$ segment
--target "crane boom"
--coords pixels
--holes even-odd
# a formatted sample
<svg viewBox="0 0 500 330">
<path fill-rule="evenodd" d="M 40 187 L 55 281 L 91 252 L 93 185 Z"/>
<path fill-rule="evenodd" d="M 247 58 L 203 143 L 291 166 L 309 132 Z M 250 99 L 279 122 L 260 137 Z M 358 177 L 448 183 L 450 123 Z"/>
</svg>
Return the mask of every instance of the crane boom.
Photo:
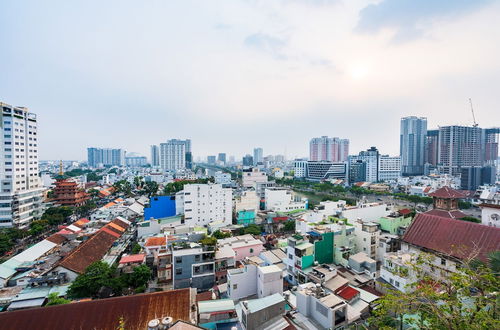
<svg viewBox="0 0 500 330">
<path fill-rule="evenodd" d="M 473 107 L 471 98 L 469 98 L 469 101 L 470 105 L 473 118 L 473 123 L 474 121 L 473 127 L 478 127 L 478 125 L 476 121 Z"/>
</svg>

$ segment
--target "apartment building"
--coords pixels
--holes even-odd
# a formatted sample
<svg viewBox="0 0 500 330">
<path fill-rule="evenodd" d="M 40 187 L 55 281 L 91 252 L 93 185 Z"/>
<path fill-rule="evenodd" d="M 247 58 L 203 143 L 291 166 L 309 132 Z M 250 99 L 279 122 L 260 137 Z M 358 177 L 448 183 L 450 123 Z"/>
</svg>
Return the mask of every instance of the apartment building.
<svg viewBox="0 0 500 330">
<path fill-rule="evenodd" d="M 293 195 L 292 191 L 287 189 L 274 188 L 270 189 L 265 189 L 265 209 L 268 210 L 278 212 L 288 212 L 300 210 L 306 210 L 308 206 L 308 201 L 304 198 L 300 198 L 297 196 Z"/>
<path fill-rule="evenodd" d="M 159 147 L 159 165 L 163 170 L 168 171 L 175 171 L 182 170 L 187 168 L 191 168 L 192 159 L 191 146 L 191 140 L 185 140 L 171 139 L 165 143 L 161 143 Z"/>
<path fill-rule="evenodd" d="M 0 191 L 0 227 L 13 227 L 26 228 L 32 220 L 39 218 L 42 213 L 42 202 L 43 188 L 39 176 L 37 122 L 37 116 L 23 107 L 16 107 L 0 102 L 0 107 L 2 111 L 2 117 L 0 121 L 2 133 L 0 139 L 2 146 L 0 150 Z"/>
<path fill-rule="evenodd" d="M 243 170 L 242 175 L 242 183 L 243 187 L 248 188 L 255 188 L 256 183 L 263 183 L 268 182 L 268 177 L 266 173 L 265 172 L 261 172 L 258 168 L 251 168 L 247 170 Z"/>
<path fill-rule="evenodd" d="M 126 151 L 122 149 L 104 148 L 99 148 L 91 147 L 86 150 L 88 155 L 87 160 L 89 167 L 96 168 L 102 166 L 125 166 L 125 159 Z"/>
<path fill-rule="evenodd" d="M 401 175 L 401 156 L 396 156 L 392 157 L 387 155 L 380 155 L 378 162 L 378 180 L 381 181 L 397 180 Z"/>
<path fill-rule="evenodd" d="M 232 223 L 232 188 L 224 188 L 219 184 L 189 184 L 184 186 L 184 190 L 176 194 L 176 210 L 177 214 L 184 214 L 185 218 L 185 225 L 196 226 L 207 226 L 210 222 L 218 221 L 228 225 Z"/>
<path fill-rule="evenodd" d="M 337 137 L 330 138 L 327 136 L 321 136 L 323 137 L 315 138 L 311 139 L 310 144 L 310 161 L 320 161 L 341 162 L 346 161 L 349 153 L 349 139 L 341 139 Z"/>
<path fill-rule="evenodd" d="M 192 287 L 202 291 L 207 290 L 213 287 L 215 283 L 215 251 L 210 251 L 195 243 L 191 243 L 184 245 L 180 244 L 172 247 L 172 268 L 173 288 L 178 289 Z"/>
<path fill-rule="evenodd" d="M 400 135 L 400 152 L 402 168 L 402 174 L 405 176 L 412 176 L 424 174 L 425 146 L 427 131 L 427 119 L 423 117 L 410 116 L 401 118 Z"/>
</svg>

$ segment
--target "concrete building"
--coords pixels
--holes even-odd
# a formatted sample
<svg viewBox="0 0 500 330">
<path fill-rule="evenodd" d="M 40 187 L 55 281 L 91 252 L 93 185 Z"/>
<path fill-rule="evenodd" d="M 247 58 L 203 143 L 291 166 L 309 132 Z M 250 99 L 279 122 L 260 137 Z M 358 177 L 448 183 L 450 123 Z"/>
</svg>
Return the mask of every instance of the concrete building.
<svg viewBox="0 0 500 330">
<path fill-rule="evenodd" d="M 376 147 L 372 147 L 366 151 L 362 151 L 357 155 L 349 156 L 349 163 L 355 163 L 360 162 L 365 163 L 365 171 L 366 169 L 365 175 L 366 181 L 371 182 L 377 182 L 379 179 L 379 153 Z"/>
<path fill-rule="evenodd" d="M 217 161 L 223 165 L 225 165 L 227 161 L 227 158 L 226 153 L 219 153 L 217 159 Z"/>
<path fill-rule="evenodd" d="M 369 257 L 373 259 L 377 259 L 377 249 L 379 241 L 380 231 L 377 224 L 372 222 L 366 222 L 356 221 L 354 224 L 354 233 L 355 251 L 358 253 L 363 252 Z"/>
<path fill-rule="evenodd" d="M 151 145 L 150 148 L 150 158 L 151 166 L 154 167 L 159 167 L 160 165 L 160 150 L 158 145 Z"/>
<path fill-rule="evenodd" d="M 484 136 L 484 163 L 487 165 L 498 165 L 498 151 L 499 143 L 500 127 L 494 128 L 488 128 L 483 130 Z"/>
<path fill-rule="evenodd" d="M 247 170 L 243 170 L 242 175 L 242 183 L 243 187 L 248 188 L 255 188 L 256 183 L 263 183 L 268 182 L 268 177 L 266 173 L 265 172 L 261 172 L 258 168 L 252 168 Z"/>
<path fill-rule="evenodd" d="M 279 318 L 286 312 L 285 308 L 286 302 L 282 295 L 277 293 L 263 298 L 250 300 L 241 302 L 241 308 L 242 314 L 241 321 L 246 330 L 275 329 L 284 329 L 289 327 L 288 322 L 281 322 L 285 324 L 276 325 L 274 323 L 268 326 L 269 322 L 273 322 L 273 319 Z"/>
<path fill-rule="evenodd" d="M 126 156 L 125 158 L 125 162 L 126 166 L 133 167 L 142 167 L 147 165 L 147 158 L 144 156 Z"/>
<path fill-rule="evenodd" d="M 242 160 L 242 165 L 245 166 L 253 166 L 254 162 L 252 155 L 248 154 L 244 156 Z"/>
<path fill-rule="evenodd" d="M 263 149 L 259 147 L 260 148 L 254 148 L 253 153 L 253 165 L 256 165 L 260 163 L 263 163 Z"/>
<path fill-rule="evenodd" d="M 299 233 L 288 238 L 287 257 L 285 260 L 285 264 L 287 268 L 287 281 L 293 284 L 306 282 L 307 276 L 307 270 L 314 265 L 314 245 L 308 242 L 306 238 Z"/>
<path fill-rule="evenodd" d="M 439 147 L 438 160 L 440 172 L 452 175 L 459 175 L 461 167 L 472 166 L 483 166 L 483 151 L 482 129 L 478 127 L 458 126 L 445 126 L 439 128 Z"/>
<path fill-rule="evenodd" d="M 353 223 L 359 219 L 360 219 L 364 222 L 375 222 L 381 217 L 388 216 L 391 212 L 387 210 L 387 205 L 380 203 L 361 203 L 356 206 L 347 206 L 343 209 L 341 213 L 341 217 L 346 218 L 349 223 Z"/>
<path fill-rule="evenodd" d="M 0 151 L 0 183 L 0 227 L 9 227 L 14 226 L 25 229 L 31 221 L 39 218 L 42 214 L 42 201 L 43 189 L 39 175 L 37 116 L 23 107 L 16 107 L 0 102 L 0 107 L 2 111 L 2 117 L 0 121 L 2 134 L 0 136 L 2 147 Z"/>
<path fill-rule="evenodd" d="M 310 154 L 309 161 L 321 161 L 338 162 L 342 162 L 346 161 L 349 153 L 349 139 L 339 139 L 338 137 L 330 138 L 326 136 L 323 136 L 319 138 L 315 138 L 311 139 L 310 144 Z"/>
<path fill-rule="evenodd" d="M 228 290 L 227 291 L 230 298 L 234 300 L 238 300 L 249 297 L 254 296 L 261 298 L 278 293 L 282 296 L 283 290 L 283 271 L 277 265 L 261 266 L 250 263 L 247 263 L 243 268 L 239 268 L 228 270 L 227 275 Z"/>
<path fill-rule="evenodd" d="M 483 225 L 490 226 L 498 228 L 500 228 L 500 205 L 492 204 L 480 204 L 481 210 L 481 222 Z"/>
<path fill-rule="evenodd" d="M 209 155 L 211 156 L 207 156 L 207 163 L 213 165 L 217 164 L 216 163 L 216 159 L 217 159 L 215 155 Z"/>
<path fill-rule="evenodd" d="M 182 170 L 186 168 L 191 168 L 190 163 L 192 162 L 191 145 L 191 139 L 183 140 L 171 139 L 165 143 L 161 143 L 159 148 L 160 150 L 160 157 L 159 162 L 162 169 L 166 171 L 175 171 Z"/>
<path fill-rule="evenodd" d="M 221 171 L 217 171 L 214 175 L 214 179 L 216 184 L 220 184 L 225 186 L 231 184 L 231 174 L 229 173 L 225 173 Z"/>
<path fill-rule="evenodd" d="M 207 290 L 213 287 L 215 282 L 215 265 L 214 261 L 215 255 L 215 251 L 210 251 L 205 249 L 198 244 L 190 242 L 188 246 L 175 245 L 172 249 L 173 277 L 173 285 L 174 289 L 188 288 L 191 287 L 203 291 Z"/>
<path fill-rule="evenodd" d="M 490 185 L 495 183 L 496 173 L 496 167 L 492 166 L 468 166 L 466 167 L 461 167 L 460 170 L 461 190 L 466 190 L 475 191 L 479 186 L 486 185 Z"/>
<path fill-rule="evenodd" d="M 318 161 L 308 161 L 307 164 L 307 174 L 306 179 L 314 181 L 330 180 L 337 179 L 347 181 L 348 177 L 348 162 L 340 162 Z"/>
<path fill-rule="evenodd" d="M 401 156 L 396 156 L 392 157 L 387 155 L 379 155 L 378 172 L 378 181 L 382 181 L 397 180 L 401 175 Z"/>
<path fill-rule="evenodd" d="M 428 164 L 434 167 L 438 165 L 439 138 L 439 130 L 428 130 L 427 132 L 425 146 L 425 164 Z"/>
<path fill-rule="evenodd" d="M 423 117 L 410 116 L 401 118 L 400 135 L 400 151 L 402 171 L 402 176 L 409 176 L 424 175 L 425 146 L 427 131 L 427 119 Z"/>
<path fill-rule="evenodd" d="M 265 189 L 265 209 L 276 212 L 289 212 L 299 210 L 306 210 L 308 206 L 308 201 L 304 198 L 299 198 L 298 196 L 294 196 L 291 191 L 287 189 L 277 188 L 270 189 Z"/>
<path fill-rule="evenodd" d="M 89 166 L 94 168 L 102 166 L 125 166 L 125 157 L 126 151 L 122 149 L 98 148 L 90 147 L 92 148 L 87 148 L 88 153 L 88 157 L 87 161 Z"/>
<path fill-rule="evenodd" d="M 205 226 L 214 221 L 220 221 L 227 225 L 232 223 L 232 188 L 224 188 L 219 184 L 186 184 L 183 191 L 176 193 L 176 210 L 177 214 L 185 214 L 185 224 L 195 226 Z"/>
<path fill-rule="evenodd" d="M 306 160 L 295 160 L 294 163 L 294 177 L 297 178 L 303 178 L 307 177 L 307 167 L 308 161 Z"/>
</svg>

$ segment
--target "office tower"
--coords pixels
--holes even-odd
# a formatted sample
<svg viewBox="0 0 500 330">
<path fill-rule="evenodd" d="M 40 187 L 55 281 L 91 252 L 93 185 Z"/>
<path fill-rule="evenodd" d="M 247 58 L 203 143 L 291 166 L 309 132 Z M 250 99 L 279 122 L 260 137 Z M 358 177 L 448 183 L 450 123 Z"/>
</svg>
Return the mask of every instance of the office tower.
<svg viewBox="0 0 500 330">
<path fill-rule="evenodd" d="M 442 173 L 454 175 L 460 174 L 460 168 L 467 166 L 483 166 L 483 156 L 482 129 L 478 127 L 458 126 L 446 126 L 439 128 L 439 149 L 438 158 L 439 168 Z"/>
<path fill-rule="evenodd" d="M 207 156 L 207 160 L 208 164 L 212 164 L 212 165 L 216 164 L 216 156 Z"/>
<path fill-rule="evenodd" d="M 2 147 L 0 151 L 0 159 L 3 163 L 0 167 L 0 227 L 12 227 L 27 228 L 30 222 L 41 217 L 42 213 L 42 206 L 43 188 L 39 177 L 38 164 L 37 118 L 36 114 L 29 112 L 27 108 L 21 107 L 16 107 L 0 102 L 0 107 L 2 114 L 0 121 L 2 133 L 0 137 Z"/>
<path fill-rule="evenodd" d="M 489 128 L 483 130 L 484 134 L 484 163 L 487 165 L 494 165 L 498 158 L 498 152 L 499 140 L 500 128 Z"/>
<path fill-rule="evenodd" d="M 495 182 L 496 168 L 493 166 L 485 166 L 481 167 L 477 166 L 466 166 L 460 168 L 461 182 L 461 189 L 475 191 L 479 186 L 489 184 L 494 184 Z"/>
<path fill-rule="evenodd" d="M 224 164 L 226 163 L 226 153 L 219 153 L 217 159 L 220 162 Z"/>
<path fill-rule="evenodd" d="M 319 138 L 315 138 L 311 139 L 310 144 L 310 161 L 319 161 L 342 162 L 348 160 L 349 148 L 349 139 L 339 139 L 338 137 L 330 138 L 326 136 L 323 136 Z"/>
<path fill-rule="evenodd" d="M 348 162 L 339 162 L 317 161 L 308 161 L 306 171 L 308 180 L 316 181 L 329 180 L 348 180 Z"/>
<path fill-rule="evenodd" d="M 425 164 L 429 164 L 433 166 L 437 166 L 438 162 L 439 139 L 439 130 L 428 130 L 427 132 L 425 146 L 425 158 L 424 162 Z"/>
<path fill-rule="evenodd" d="M 250 155 L 248 154 L 244 156 L 242 160 L 242 165 L 245 166 L 252 166 L 254 162 L 253 161 L 253 157 Z"/>
<path fill-rule="evenodd" d="M 87 148 L 88 154 L 88 163 L 89 167 L 93 167 L 95 168 L 101 166 L 125 166 L 125 156 L 126 152 L 122 149 L 100 148 L 91 147 Z"/>
<path fill-rule="evenodd" d="M 378 180 L 380 181 L 397 180 L 401 175 L 401 156 L 396 156 L 392 157 L 387 155 L 379 155 L 378 176 Z"/>
<path fill-rule="evenodd" d="M 185 224 L 189 226 L 202 226 L 207 225 L 211 222 L 216 221 L 222 221 L 225 225 L 232 224 L 232 188 L 223 188 L 221 184 L 187 184 L 182 191 L 176 194 L 176 212 L 180 214 L 184 213 L 185 217 Z"/>
<path fill-rule="evenodd" d="M 403 176 L 413 176 L 422 175 L 424 172 L 425 144 L 427 132 L 427 119 L 423 117 L 410 116 L 401 118 L 400 135 L 400 152 Z"/>
<path fill-rule="evenodd" d="M 154 167 L 159 167 L 160 165 L 160 155 L 159 146 L 157 145 L 151 145 L 151 166 Z"/>
<path fill-rule="evenodd" d="M 256 165 L 263 162 L 263 149 L 261 148 L 254 148 L 253 155 L 253 159 L 254 165 Z"/>
<path fill-rule="evenodd" d="M 366 180 L 366 162 L 362 161 L 363 160 L 355 159 L 357 160 L 352 160 L 349 164 L 349 184 L 355 183 L 358 182 L 365 182 Z"/>
<path fill-rule="evenodd" d="M 306 160 L 295 160 L 294 163 L 294 177 L 297 178 L 303 178 L 307 177 L 307 165 L 308 161 Z"/>
<path fill-rule="evenodd" d="M 175 171 L 182 170 L 188 168 L 192 168 L 192 163 L 191 142 L 189 139 L 185 140 L 172 139 L 160 144 L 160 166 L 163 170 L 168 171 Z"/>
<path fill-rule="evenodd" d="M 349 164 L 355 163 L 360 161 L 366 163 L 366 172 L 365 177 L 367 182 L 377 182 L 379 179 L 378 174 L 379 176 L 379 153 L 376 147 L 372 147 L 366 151 L 362 151 L 356 156 L 349 156 Z"/>
</svg>

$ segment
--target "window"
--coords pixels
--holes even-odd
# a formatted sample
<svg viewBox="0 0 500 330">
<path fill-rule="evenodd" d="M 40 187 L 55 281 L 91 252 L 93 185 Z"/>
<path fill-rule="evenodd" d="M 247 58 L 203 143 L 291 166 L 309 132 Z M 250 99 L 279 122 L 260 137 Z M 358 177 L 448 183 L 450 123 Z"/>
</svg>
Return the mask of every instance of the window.
<svg viewBox="0 0 500 330">
<path fill-rule="evenodd" d="M 182 257 L 176 257 L 176 262 L 177 264 L 182 263 Z"/>
<path fill-rule="evenodd" d="M 233 284 L 233 290 L 236 290 L 237 288 L 237 284 Z"/>
<path fill-rule="evenodd" d="M 442 266 L 446 266 L 446 259 L 442 258 L 441 259 L 441 264 Z"/>
<path fill-rule="evenodd" d="M 182 268 L 176 268 L 176 275 L 181 275 L 182 273 Z"/>
<path fill-rule="evenodd" d="M 200 259 L 200 255 L 195 255 L 195 261 L 199 261 Z"/>
<path fill-rule="evenodd" d="M 397 287 L 401 286 L 399 285 L 401 284 L 397 281 L 395 281 L 396 288 Z"/>
<path fill-rule="evenodd" d="M 250 248 L 250 253 L 253 253 L 254 251 L 254 249 L 252 248 Z"/>
</svg>

